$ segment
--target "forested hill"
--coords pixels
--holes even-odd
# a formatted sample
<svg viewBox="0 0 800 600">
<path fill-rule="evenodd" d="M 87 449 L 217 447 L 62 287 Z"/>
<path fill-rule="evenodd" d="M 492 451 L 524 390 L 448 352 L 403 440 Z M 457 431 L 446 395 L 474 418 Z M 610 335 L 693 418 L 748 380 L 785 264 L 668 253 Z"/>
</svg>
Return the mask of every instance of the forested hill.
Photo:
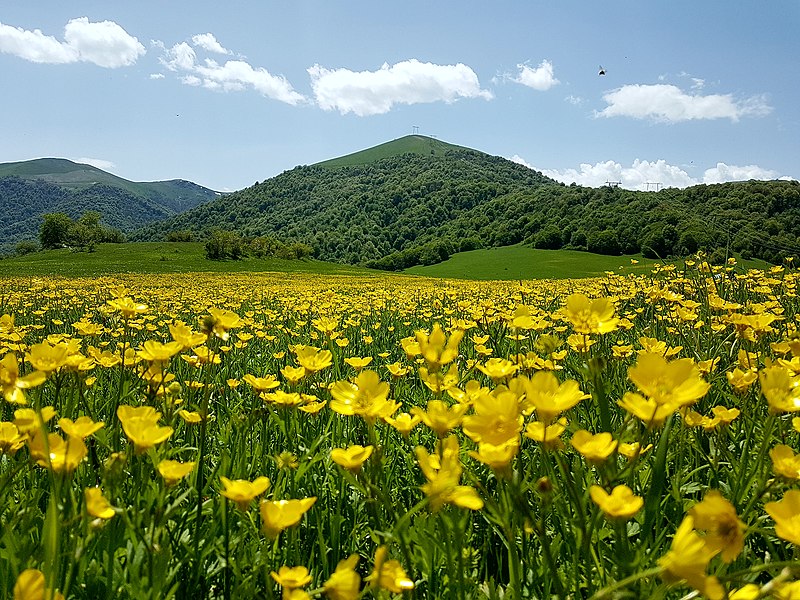
<svg viewBox="0 0 800 600">
<path fill-rule="evenodd" d="M 218 197 L 216 192 L 185 180 L 175 180 L 155 182 L 133 182 L 113 175 L 95 167 L 62 159 L 38 159 L 29 161 L 0 164 L 0 246 L 11 247 L 16 241 L 37 239 L 43 213 L 63 212 L 76 219 L 85 211 L 98 211 L 106 226 L 129 232 L 151 221 L 163 219 Z"/>
<path fill-rule="evenodd" d="M 236 230 L 246 236 L 271 236 L 287 241 L 301 241 L 312 246 L 320 259 L 356 264 L 377 260 L 398 250 L 438 240 L 443 227 L 489 201 L 516 193 L 520 194 L 541 186 L 559 186 L 553 180 L 516 163 L 468 149 L 454 147 L 440 153 L 403 153 L 362 164 L 338 166 L 334 163 L 298 167 L 273 178 L 194 209 L 163 222 L 153 224 L 135 236 L 139 239 L 161 239 L 170 231 L 190 230 L 198 234 L 216 228 Z"/>
<path fill-rule="evenodd" d="M 784 181 L 755 181 L 646 192 L 627 191 L 617 188 L 589 188 L 559 184 L 535 171 L 502 158 L 454 146 L 407 137 L 341 159 L 295 169 L 138 231 L 131 239 L 160 240 L 173 231 L 192 231 L 196 240 L 215 228 L 236 231 L 246 237 L 264 236 L 312 245 L 319 259 L 391 269 L 438 262 L 458 251 L 524 242 L 540 248 L 571 248 L 609 254 L 640 252 L 663 257 L 719 248 L 776 261 L 800 249 L 800 183 Z"/>
</svg>

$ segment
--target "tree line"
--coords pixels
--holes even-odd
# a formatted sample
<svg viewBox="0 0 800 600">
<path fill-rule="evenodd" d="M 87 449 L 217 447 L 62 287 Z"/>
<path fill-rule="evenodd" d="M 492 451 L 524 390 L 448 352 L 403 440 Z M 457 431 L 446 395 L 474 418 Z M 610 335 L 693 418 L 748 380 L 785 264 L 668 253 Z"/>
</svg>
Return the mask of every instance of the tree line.
<svg viewBox="0 0 800 600">
<path fill-rule="evenodd" d="M 244 238 L 270 237 L 311 246 L 319 259 L 392 270 L 439 262 L 460 251 L 521 243 L 539 248 L 570 249 L 613 255 L 641 253 L 651 257 L 683 256 L 702 250 L 718 257 L 730 252 L 774 262 L 800 254 L 800 184 L 795 181 L 754 181 L 695 186 L 684 189 L 669 188 L 654 192 L 563 185 L 514 162 L 468 150 L 457 150 L 440 156 L 400 155 L 364 165 L 332 167 L 303 166 L 140 230 L 132 239 L 163 239 L 170 231 L 187 230 L 204 238 L 214 227 L 234 231 Z"/>
</svg>

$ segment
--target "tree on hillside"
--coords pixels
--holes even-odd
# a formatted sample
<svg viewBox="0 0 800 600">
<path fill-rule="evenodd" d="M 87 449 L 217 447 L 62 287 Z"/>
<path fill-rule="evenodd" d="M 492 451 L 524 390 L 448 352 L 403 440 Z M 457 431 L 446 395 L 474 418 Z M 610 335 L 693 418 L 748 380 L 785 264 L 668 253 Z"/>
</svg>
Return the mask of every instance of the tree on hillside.
<svg viewBox="0 0 800 600">
<path fill-rule="evenodd" d="M 69 231 L 73 223 L 72 219 L 66 214 L 61 212 L 43 214 L 43 221 L 40 230 L 39 238 L 42 249 L 52 249 L 62 247 L 68 243 Z"/>
</svg>

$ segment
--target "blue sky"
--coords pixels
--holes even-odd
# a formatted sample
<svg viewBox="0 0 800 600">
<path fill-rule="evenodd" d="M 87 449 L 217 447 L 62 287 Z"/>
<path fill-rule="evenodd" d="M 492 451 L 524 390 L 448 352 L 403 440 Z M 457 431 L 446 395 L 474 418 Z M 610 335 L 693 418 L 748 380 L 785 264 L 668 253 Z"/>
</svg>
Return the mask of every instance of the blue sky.
<svg viewBox="0 0 800 600">
<path fill-rule="evenodd" d="M 642 1 L 597 2 L 425 1 L 325 0 L 194 2 L 44 1 L 0 3 L 0 163 L 53 155 L 91 163 L 134 181 L 184 178 L 218 190 L 237 190 L 294 167 L 357 151 L 410 133 L 417 126 L 419 133 L 515 160 L 564 181 L 598 186 L 610 179 L 632 189 L 653 189 L 651 184 L 678 186 L 753 178 L 800 178 L 800 2 Z"/>
</svg>

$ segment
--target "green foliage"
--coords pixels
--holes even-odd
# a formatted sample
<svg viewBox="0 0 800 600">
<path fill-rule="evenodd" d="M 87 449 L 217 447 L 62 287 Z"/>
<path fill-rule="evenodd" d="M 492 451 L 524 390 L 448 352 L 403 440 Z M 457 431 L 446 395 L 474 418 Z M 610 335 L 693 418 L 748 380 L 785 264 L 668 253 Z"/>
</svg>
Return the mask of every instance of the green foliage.
<svg viewBox="0 0 800 600">
<path fill-rule="evenodd" d="M 226 230 L 214 230 L 206 242 L 205 247 L 206 257 L 211 260 L 220 260 L 229 259 L 236 260 L 242 258 L 246 253 L 246 246 L 244 241 L 238 233 Z"/>
<path fill-rule="evenodd" d="M 22 256 L 36 252 L 39 250 L 39 245 L 36 241 L 30 240 L 22 240 L 15 245 L 15 255 Z"/>
<path fill-rule="evenodd" d="M 433 156 L 419 145 L 428 138 L 411 136 L 319 165 L 297 167 L 280 175 L 134 233 L 136 240 L 158 240 L 175 231 L 189 231 L 204 238 L 213 227 L 236 229 L 246 238 L 269 237 L 311 245 L 319 259 L 396 270 L 444 259 L 458 251 L 506 246 L 523 242 L 539 248 L 570 248 L 614 255 L 643 253 L 650 257 L 685 256 L 700 249 L 711 253 L 717 247 L 777 262 L 800 251 L 800 183 L 787 181 L 754 181 L 645 192 L 561 185 L 537 172 L 504 159 L 453 146 L 436 144 Z"/>
<path fill-rule="evenodd" d="M 66 213 L 48 213 L 44 215 L 39 234 L 39 238 L 42 249 L 51 249 L 69 246 L 75 249 L 92 252 L 99 243 L 104 242 L 120 243 L 124 241 L 124 235 L 117 228 L 106 229 L 100 222 L 101 216 L 99 212 L 93 211 L 87 211 L 75 222 Z"/>
<path fill-rule="evenodd" d="M 67 244 L 69 237 L 69 231 L 73 224 L 72 219 L 65 213 L 57 212 L 59 213 L 50 213 L 43 215 L 43 221 L 40 228 L 39 239 L 41 245 L 43 249 L 51 249 L 61 247 Z"/>
</svg>

